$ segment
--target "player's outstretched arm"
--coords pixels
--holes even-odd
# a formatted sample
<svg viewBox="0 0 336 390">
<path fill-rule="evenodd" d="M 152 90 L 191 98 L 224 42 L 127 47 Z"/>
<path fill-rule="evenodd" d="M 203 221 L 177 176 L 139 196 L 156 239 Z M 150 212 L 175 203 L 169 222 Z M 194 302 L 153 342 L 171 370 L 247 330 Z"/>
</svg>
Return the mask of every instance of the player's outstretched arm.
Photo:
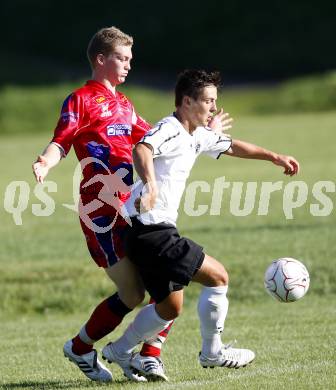
<svg viewBox="0 0 336 390">
<path fill-rule="evenodd" d="M 53 167 L 58 164 L 62 157 L 61 152 L 58 146 L 52 143 L 46 147 L 46 148 L 42 154 L 38 156 L 36 161 L 32 165 L 33 172 L 36 179 L 39 183 L 43 183 L 43 182 L 49 171 L 49 169 Z"/>
<path fill-rule="evenodd" d="M 292 176 L 299 172 L 299 163 L 294 157 L 278 154 L 269 150 L 263 148 L 253 144 L 238 140 L 232 140 L 232 144 L 230 149 L 224 153 L 236 157 L 251 159 L 265 160 L 270 161 L 276 165 L 280 166 L 284 168 L 284 174 Z"/>
<path fill-rule="evenodd" d="M 158 191 L 157 188 L 156 180 L 153 161 L 153 151 L 152 146 L 146 143 L 139 143 L 134 147 L 133 152 L 133 160 L 134 166 L 139 176 L 146 187 L 146 192 L 142 197 L 135 200 L 135 207 L 138 212 L 145 212 L 150 210 L 154 207 Z"/>
</svg>

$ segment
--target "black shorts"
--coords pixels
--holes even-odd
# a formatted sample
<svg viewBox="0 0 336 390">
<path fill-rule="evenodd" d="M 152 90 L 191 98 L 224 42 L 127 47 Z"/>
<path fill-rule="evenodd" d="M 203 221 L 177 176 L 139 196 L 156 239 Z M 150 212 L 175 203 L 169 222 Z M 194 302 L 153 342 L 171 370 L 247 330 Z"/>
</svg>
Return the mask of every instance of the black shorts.
<svg viewBox="0 0 336 390">
<path fill-rule="evenodd" d="M 132 227 L 127 226 L 124 237 L 125 251 L 130 260 L 138 267 L 146 289 L 154 300 L 159 303 L 163 300 L 173 291 L 177 291 L 188 285 L 194 275 L 201 266 L 204 260 L 204 256 L 203 248 L 191 240 L 180 236 L 175 226 L 170 224 L 162 223 L 150 225 L 144 225 L 137 218 L 132 218 Z"/>
</svg>

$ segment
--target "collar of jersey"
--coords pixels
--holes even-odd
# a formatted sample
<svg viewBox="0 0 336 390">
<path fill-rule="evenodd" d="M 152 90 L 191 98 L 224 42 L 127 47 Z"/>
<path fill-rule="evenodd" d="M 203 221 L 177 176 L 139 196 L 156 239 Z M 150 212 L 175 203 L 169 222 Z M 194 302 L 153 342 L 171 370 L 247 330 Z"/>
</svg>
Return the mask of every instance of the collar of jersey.
<svg viewBox="0 0 336 390">
<path fill-rule="evenodd" d="M 93 87 L 99 91 L 105 94 L 111 95 L 112 97 L 116 97 L 120 94 L 119 93 L 116 89 L 116 95 L 115 95 L 102 83 L 98 81 L 94 80 L 91 79 L 86 82 L 86 85 Z"/>
<path fill-rule="evenodd" d="M 172 121 L 175 122 L 179 127 L 179 128 L 183 129 L 185 133 L 192 137 L 193 137 L 193 133 L 189 133 L 184 127 L 181 122 L 180 122 L 176 116 L 175 112 L 173 112 L 170 117 L 174 120 Z"/>
</svg>

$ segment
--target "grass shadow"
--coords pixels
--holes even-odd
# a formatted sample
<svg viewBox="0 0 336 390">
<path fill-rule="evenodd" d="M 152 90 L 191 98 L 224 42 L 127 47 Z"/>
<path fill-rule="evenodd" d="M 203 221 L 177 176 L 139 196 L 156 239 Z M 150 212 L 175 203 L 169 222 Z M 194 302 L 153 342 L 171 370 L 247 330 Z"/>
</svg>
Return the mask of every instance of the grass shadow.
<svg viewBox="0 0 336 390">
<path fill-rule="evenodd" d="M 6 390 L 23 389 L 34 389 L 38 390 L 57 389 L 64 389 L 101 388 L 105 388 L 112 385 L 109 383 L 93 382 L 84 379 L 82 380 L 47 381 L 24 381 L 20 382 L 0 383 L 0 389 Z M 120 385 L 117 387 L 122 388 L 126 383 L 130 383 L 126 378 L 121 380 L 114 380 L 113 383 L 115 385 Z"/>
</svg>

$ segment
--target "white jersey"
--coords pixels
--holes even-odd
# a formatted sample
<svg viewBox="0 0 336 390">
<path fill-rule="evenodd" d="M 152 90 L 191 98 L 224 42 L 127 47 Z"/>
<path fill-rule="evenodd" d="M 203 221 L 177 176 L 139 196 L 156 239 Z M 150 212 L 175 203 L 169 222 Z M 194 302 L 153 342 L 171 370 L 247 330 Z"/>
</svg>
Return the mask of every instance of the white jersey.
<svg viewBox="0 0 336 390">
<path fill-rule="evenodd" d="M 185 188 L 188 177 L 197 157 L 202 153 L 218 159 L 221 154 L 228 150 L 231 146 L 231 139 L 213 132 L 202 127 L 198 128 L 191 134 L 185 129 L 175 116 L 171 115 L 163 119 L 138 142 L 151 145 L 153 149 L 153 159 L 155 174 L 159 192 L 154 208 L 148 212 L 140 214 L 135 210 L 134 203 L 135 199 L 144 194 L 146 190 L 140 178 L 138 178 L 133 188 L 131 196 L 125 205 L 129 216 L 136 216 L 144 224 L 154 224 L 164 222 L 176 225 L 179 205 Z"/>
</svg>

